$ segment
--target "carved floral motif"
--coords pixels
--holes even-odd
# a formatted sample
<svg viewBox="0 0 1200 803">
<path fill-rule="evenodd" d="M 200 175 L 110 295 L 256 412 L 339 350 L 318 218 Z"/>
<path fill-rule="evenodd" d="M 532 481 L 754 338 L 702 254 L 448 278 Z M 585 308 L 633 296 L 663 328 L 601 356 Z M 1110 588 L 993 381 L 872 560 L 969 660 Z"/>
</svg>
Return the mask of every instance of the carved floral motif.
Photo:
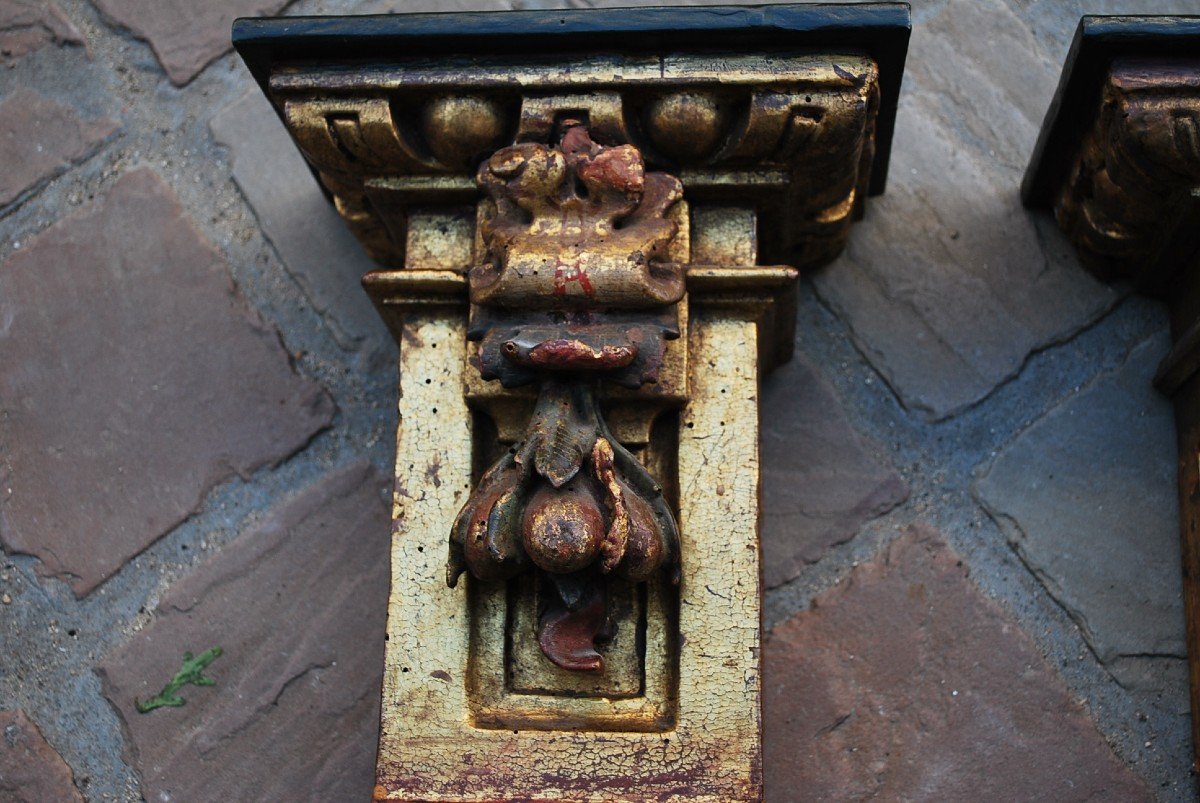
<svg viewBox="0 0 1200 803">
<path fill-rule="evenodd" d="M 539 620 L 539 643 L 546 656 L 561 668 L 601 670 L 604 661 L 594 647 L 612 635 L 605 604 L 607 575 L 614 574 L 640 583 L 665 566 L 678 582 L 679 544 L 676 522 L 659 486 L 637 459 L 614 439 L 597 408 L 596 390 L 602 379 L 633 387 L 654 381 L 667 338 L 675 335 L 671 307 L 684 292 L 682 266 L 659 261 L 676 227 L 664 214 L 682 195 L 679 180 L 662 173 L 646 173 L 640 153 L 632 146 L 602 147 L 577 123 L 568 120 L 559 147 L 523 143 L 500 150 L 482 165 L 477 179 L 496 205 L 483 230 L 488 260 L 470 272 L 471 297 L 478 310 L 471 336 L 481 341 L 479 364 L 483 376 L 511 386 L 539 381 L 539 396 L 525 438 L 488 470 L 453 524 L 446 578 L 452 587 L 465 570 L 483 581 L 507 580 L 530 568 L 542 572 L 555 594 Z"/>
</svg>

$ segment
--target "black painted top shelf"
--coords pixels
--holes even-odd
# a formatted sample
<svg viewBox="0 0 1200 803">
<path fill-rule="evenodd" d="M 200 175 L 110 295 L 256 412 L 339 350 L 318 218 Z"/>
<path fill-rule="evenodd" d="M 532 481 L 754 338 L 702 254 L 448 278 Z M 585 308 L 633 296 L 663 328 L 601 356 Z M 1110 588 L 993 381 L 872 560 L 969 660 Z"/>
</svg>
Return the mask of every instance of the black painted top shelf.
<svg viewBox="0 0 1200 803">
<path fill-rule="evenodd" d="M 529 54 L 534 53 L 756 52 L 832 50 L 862 52 L 874 58 L 879 66 L 881 95 L 876 127 L 876 150 L 869 191 L 874 195 L 884 191 L 893 130 L 911 23 L 907 3 L 870 3 L 862 4 L 809 4 L 754 6 L 655 7 L 318 17 L 243 18 L 234 21 L 232 42 L 265 93 L 270 75 L 278 64 L 300 62 L 383 62 L 414 57 Z"/>
</svg>

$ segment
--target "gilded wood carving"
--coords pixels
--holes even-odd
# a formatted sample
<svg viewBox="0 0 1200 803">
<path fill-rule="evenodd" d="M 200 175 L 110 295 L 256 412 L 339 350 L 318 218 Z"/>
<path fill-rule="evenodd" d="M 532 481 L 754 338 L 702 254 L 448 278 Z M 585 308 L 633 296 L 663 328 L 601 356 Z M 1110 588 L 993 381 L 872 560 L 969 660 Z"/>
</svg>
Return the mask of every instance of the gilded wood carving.
<svg viewBox="0 0 1200 803">
<path fill-rule="evenodd" d="M 605 665 L 594 643 L 611 641 L 620 623 L 608 615 L 609 574 L 638 584 L 665 565 L 678 583 L 679 539 L 675 518 L 660 485 L 611 433 L 598 409 L 596 387 L 601 380 L 635 388 L 657 380 L 666 338 L 678 338 L 674 306 L 685 292 L 682 266 L 661 261 L 678 225 L 663 215 L 683 196 L 680 181 L 664 173 L 646 173 L 641 154 L 630 145 L 600 147 L 577 120 L 564 120 L 559 147 L 528 143 L 502 148 L 481 165 L 477 181 L 490 197 L 481 228 L 485 260 L 470 271 L 470 296 L 478 311 L 469 337 L 480 342 L 478 364 L 481 375 L 509 387 L 538 382 L 539 394 L 524 438 L 487 471 L 458 516 L 451 531 L 447 581 L 453 588 L 464 570 L 481 580 L 502 582 L 530 570 L 539 571 L 553 593 L 538 616 L 538 642 L 544 655 L 563 670 L 598 671 Z"/>
<path fill-rule="evenodd" d="M 1178 428 L 1181 537 L 1196 767 L 1200 768 L 1200 583 L 1200 505 L 1197 500 L 1197 466 L 1200 459 L 1200 417 L 1197 413 L 1200 396 L 1200 242 L 1200 59 L 1141 56 L 1115 57 L 1103 76 L 1093 122 L 1082 132 L 1077 150 L 1070 154 L 1070 171 L 1054 197 L 1054 210 L 1060 226 L 1074 244 L 1083 263 L 1102 280 L 1128 280 L 1140 290 L 1164 298 L 1169 304 L 1174 348 L 1159 367 L 1156 385 L 1174 398 Z"/>
<path fill-rule="evenodd" d="M 862 47 L 812 47 L 828 38 L 848 43 L 852 16 L 883 38 L 897 86 L 908 13 L 898 5 L 866 8 L 664 9 L 487 16 L 389 18 L 253 22 L 239 47 L 342 217 L 381 268 L 363 282 L 401 349 L 392 566 L 376 799 L 415 801 L 751 801 L 761 799 L 758 388 L 762 374 L 791 357 L 797 269 L 825 264 L 840 251 L 871 187 L 883 186 L 876 137 L 884 93 L 877 60 Z M 706 38 L 727 29 L 730 46 L 694 48 L 669 28 L 694 16 Z M 541 46 L 520 49 L 492 29 L 512 19 L 532 24 Z M 600 17 L 631 32 L 602 45 L 587 32 Z M 461 56 L 459 35 L 475 36 L 470 57 Z"/>
<path fill-rule="evenodd" d="M 1200 60 L 1116 59 L 1108 73 L 1095 123 L 1086 131 L 1070 173 L 1055 202 L 1057 219 L 1091 269 L 1105 279 L 1129 278 L 1149 289 L 1159 289 L 1177 264 L 1200 245 L 1200 235 L 1195 231 L 1200 203 L 1195 192 L 1200 185 Z"/>
<path fill-rule="evenodd" d="M 585 122 L 596 141 L 633 144 L 650 163 L 672 170 L 693 200 L 753 202 L 764 212 L 763 258 L 806 268 L 826 263 L 839 253 L 865 200 L 874 154 L 874 126 L 879 103 L 878 67 L 871 58 L 847 54 L 832 59 L 822 55 L 750 56 L 596 56 L 559 61 L 552 66 L 501 58 L 474 60 L 469 67 L 417 61 L 401 68 L 293 69 L 274 74 L 270 83 L 296 141 L 334 197 L 336 207 L 373 257 L 384 265 L 406 265 L 410 212 L 430 198 L 471 203 L 476 191 L 472 173 L 476 161 L 509 142 L 548 142 L 564 114 Z"/>
</svg>

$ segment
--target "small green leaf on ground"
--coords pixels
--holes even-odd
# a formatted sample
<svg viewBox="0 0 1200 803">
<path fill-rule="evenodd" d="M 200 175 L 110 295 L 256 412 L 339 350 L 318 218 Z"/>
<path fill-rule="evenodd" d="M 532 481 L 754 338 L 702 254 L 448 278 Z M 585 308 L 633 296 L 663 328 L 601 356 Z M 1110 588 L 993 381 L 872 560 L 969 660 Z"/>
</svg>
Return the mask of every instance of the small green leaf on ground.
<svg viewBox="0 0 1200 803">
<path fill-rule="evenodd" d="M 215 680 L 202 674 L 204 669 L 223 653 L 221 647 L 214 647 L 196 656 L 189 652 L 185 652 L 181 669 L 166 685 L 159 694 L 144 701 L 135 700 L 135 707 L 138 713 L 144 714 L 162 707 L 182 707 L 186 701 L 176 693 L 185 685 L 206 686 L 215 685 Z"/>
</svg>

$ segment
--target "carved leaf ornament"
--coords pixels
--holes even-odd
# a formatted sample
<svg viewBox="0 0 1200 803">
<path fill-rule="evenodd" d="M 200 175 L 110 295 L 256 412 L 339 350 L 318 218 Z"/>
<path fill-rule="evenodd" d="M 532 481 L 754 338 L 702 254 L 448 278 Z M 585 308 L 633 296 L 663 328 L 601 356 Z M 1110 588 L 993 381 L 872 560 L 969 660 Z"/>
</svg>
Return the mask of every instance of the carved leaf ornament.
<svg viewBox="0 0 1200 803">
<path fill-rule="evenodd" d="M 481 166 L 476 180 L 495 206 L 481 228 L 488 258 L 470 272 L 471 301 L 477 307 L 470 334 L 478 342 L 481 375 L 510 387 L 536 382 L 540 392 L 525 437 L 485 473 L 455 521 L 450 537 L 447 582 L 453 588 L 464 571 L 483 581 L 504 581 L 528 570 L 541 572 L 553 594 L 539 620 L 539 643 L 544 654 L 559 667 L 583 671 L 601 671 L 604 660 L 595 647 L 613 634 L 606 609 L 607 577 L 614 574 L 634 582 L 646 581 L 663 568 L 677 584 L 679 576 L 679 539 L 676 521 L 659 485 L 636 458 L 613 437 L 598 409 L 597 389 L 602 380 L 633 388 L 655 381 L 667 339 L 678 336 L 673 306 L 684 294 L 683 266 L 660 261 L 677 227 L 664 213 L 683 195 L 679 180 L 664 173 L 646 173 L 640 152 L 630 145 L 606 147 L 594 143 L 583 125 L 567 120 L 559 147 L 527 142 L 498 150 Z"/>
</svg>

